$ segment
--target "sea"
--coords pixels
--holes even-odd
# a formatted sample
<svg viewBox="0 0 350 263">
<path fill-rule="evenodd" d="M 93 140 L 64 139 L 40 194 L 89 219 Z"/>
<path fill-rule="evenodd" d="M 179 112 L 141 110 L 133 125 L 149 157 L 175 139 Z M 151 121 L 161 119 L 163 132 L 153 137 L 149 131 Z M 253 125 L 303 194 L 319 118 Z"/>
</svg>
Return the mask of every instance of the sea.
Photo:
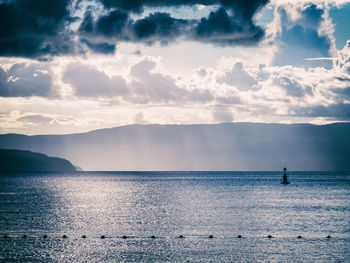
<svg viewBox="0 0 350 263">
<path fill-rule="evenodd" d="M 288 172 L 289 185 L 282 185 L 282 172 L 77 172 L 73 173 L 0 173 L 0 262 L 350 262 L 350 172 Z"/>
</svg>

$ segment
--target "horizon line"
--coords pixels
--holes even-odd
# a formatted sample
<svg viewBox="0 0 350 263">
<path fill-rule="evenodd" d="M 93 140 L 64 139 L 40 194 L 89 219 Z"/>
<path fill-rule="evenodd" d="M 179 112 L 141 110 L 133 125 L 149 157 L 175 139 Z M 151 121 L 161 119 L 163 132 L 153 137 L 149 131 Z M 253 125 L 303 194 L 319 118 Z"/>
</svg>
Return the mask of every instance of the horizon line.
<svg viewBox="0 0 350 263">
<path fill-rule="evenodd" d="M 12 135 L 35 136 L 56 136 L 75 135 L 84 134 L 97 131 L 104 130 L 127 127 L 132 126 L 196 126 L 205 125 L 209 126 L 214 125 L 240 124 L 249 124 L 284 125 L 303 125 L 324 126 L 336 124 L 349 124 L 350 121 L 335 121 L 327 123 L 320 124 L 316 123 L 298 122 L 232 122 L 210 123 L 200 123 L 182 124 L 172 123 L 174 124 L 167 123 L 169 124 L 153 123 L 142 123 L 124 124 L 111 127 L 99 128 L 86 131 L 69 133 L 56 133 L 36 134 L 14 133 L 8 132 L 10 133 L 0 133 L 0 136 L 5 135 Z"/>
</svg>

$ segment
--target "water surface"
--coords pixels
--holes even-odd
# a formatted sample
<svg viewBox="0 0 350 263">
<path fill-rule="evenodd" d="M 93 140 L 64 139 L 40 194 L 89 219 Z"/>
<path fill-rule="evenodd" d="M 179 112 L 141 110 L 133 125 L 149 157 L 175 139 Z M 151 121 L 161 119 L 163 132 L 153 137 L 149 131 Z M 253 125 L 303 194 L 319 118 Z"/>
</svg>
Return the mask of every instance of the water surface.
<svg viewBox="0 0 350 263">
<path fill-rule="evenodd" d="M 267 172 L 105 172 L 82 172 L 68 174 L 58 173 L 0 174 L 0 262 L 54 262 L 71 261 L 77 262 L 102 261 L 203 262 L 350 262 L 350 173 L 289 173 L 290 185 L 280 185 L 282 173 Z M 88 238 L 82 239 L 82 234 Z M 269 240 L 268 235 L 274 236 Z"/>
</svg>

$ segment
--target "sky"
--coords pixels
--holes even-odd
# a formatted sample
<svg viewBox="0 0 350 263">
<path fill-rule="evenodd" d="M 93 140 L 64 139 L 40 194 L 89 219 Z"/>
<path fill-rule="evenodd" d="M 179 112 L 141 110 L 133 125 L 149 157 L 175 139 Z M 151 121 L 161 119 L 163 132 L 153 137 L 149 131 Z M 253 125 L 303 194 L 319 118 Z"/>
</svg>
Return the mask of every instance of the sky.
<svg viewBox="0 0 350 263">
<path fill-rule="evenodd" d="M 350 121 L 350 10 L 350 0 L 285 1 L 280 0 L 131 0 L 0 0 L 0 133 L 45 134 L 73 133 L 131 124 L 207 124 L 229 122 L 303 123 L 323 124 Z"/>
</svg>

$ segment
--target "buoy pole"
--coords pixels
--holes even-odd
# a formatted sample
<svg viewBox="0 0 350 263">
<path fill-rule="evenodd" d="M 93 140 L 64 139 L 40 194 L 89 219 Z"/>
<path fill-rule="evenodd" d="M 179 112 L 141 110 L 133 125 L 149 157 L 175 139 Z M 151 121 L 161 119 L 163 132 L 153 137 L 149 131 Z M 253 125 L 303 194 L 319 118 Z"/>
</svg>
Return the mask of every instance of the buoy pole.
<svg viewBox="0 0 350 263">
<path fill-rule="evenodd" d="M 284 171 L 282 184 L 289 184 L 287 176 L 287 171 L 286 170 L 288 169 L 284 168 Z"/>
</svg>

